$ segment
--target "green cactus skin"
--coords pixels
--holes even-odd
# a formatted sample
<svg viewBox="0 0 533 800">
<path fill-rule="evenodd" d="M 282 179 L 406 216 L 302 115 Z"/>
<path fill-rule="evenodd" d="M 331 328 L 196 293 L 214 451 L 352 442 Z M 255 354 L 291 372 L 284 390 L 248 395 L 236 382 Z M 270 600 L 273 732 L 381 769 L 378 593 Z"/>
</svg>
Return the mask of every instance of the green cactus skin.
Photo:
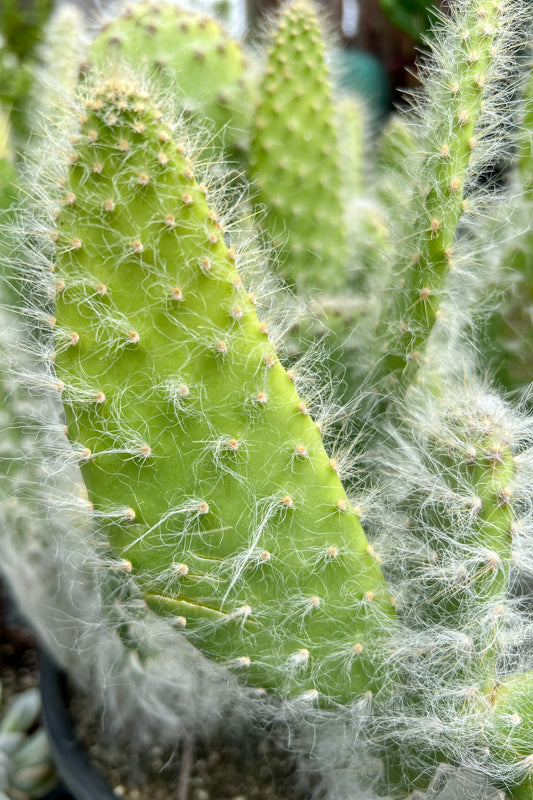
<svg viewBox="0 0 533 800">
<path fill-rule="evenodd" d="M 12 797 L 22 800 L 26 798 L 41 798 L 48 794 L 59 781 L 52 761 L 49 744 L 44 730 L 40 728 L 34 729 L 38 723 L 41 706 L 41 698 L 38 690 L 32 688 L 14 696 L 0 712 L 0 800 L 7 800 Z M 2 703 L 2 686 L 0 682 L 0 707 Z"/>
<path fill-rule="evenodd" d="M 477 654 L 469 668 L 471 679 L 484 691 L 493 680 L 496 660 L 502 648 L 497 643 L 501 620 L 496 614 L 492 626 L 487 622 L 487 606 L 505 608 L 508 588 L 512 541 L 511 531 L 515 516 L 512 493 L 515 472 L 511 436 L 497 412 L 491 414 L 490 407 L 476 406 L 464 401 L 449 404 L 438 400 L 442 409 L 447 408 L 442 424 L 432 434 L 426 446 L 430 463 L 436 465 L 450 497 L 462 498 L 464 510 L 447 515 L 437 503 L 434 520 L 427 509 L 422 514 L 426 524 L 417 531 L 431 559 L 430 574 L 435 572 L 435 578 L 425 581 L 420 587 L 422 594 L 416 609 L 417 618 L 430 625 L 438 624 L 467 635 L 473 652 Z M 410 402 L 423 406 L 423 401 L 415 395 Z M 452 395 L 460 397 L 460 389 Z"/>
<path fill-rule="evenodd" d="M 521 763 L 524 775 L 524 781 L 519 787 L 507 788 L 507 796 L 513 800 L 531 800 L 533 794 L 533 671 L 507 677 L 500 683 L 495 683 L 491 696 L 491 711 L 492 719 L 490 748 L 503 763 Z"/>
<path fill-rule="evenodd" d="M 304 295 L 299 297 L 301 307 L 294 317 L 289 344 L 291 354 L 301 355 L 318 342 L 323 343 L 329 371 L 337 387 L 337 394 L 341 402 L 350 403 L 356 395 L 361 383 L 361 363 L 366 361 L 365 353 L 367 349 L 363 332 L 374 332 L 378 310 L 375 302 L 377 277 L 383 282 L 382 272 L 388 260 L 385 254 L 388 248 L 388 229 L 379 207 L 364 185 L 373 185 L 373 178 L 364 166 L 369 123 L 369 116 L 362 99 L 346 94 L 335 104 L 335 120 L 343 166 L 342 204 L 351 220 L 348 265 L 336 284 L 325 285 L 320 278 L 321 293 L 314 292 L 311 283 L 304 288 Z"/>
<path fill-rule="evenodd" d="M 225 246 L 222 227 L 195 177 L 183 143 L 171 137 L 170 129 L 142 91 L 117 81 L 99 86 L 87 99 L 57 222 L 55 341 L 58 384 L 66 406 L 69 436 L 79 457 L 90 499 L 112 547 L 126 569 L 131 569 L 151 608 L 172 617 L 202 652 L 239 670 L 248 683 L 291 696 L 306 694 L 325 702 L 347 702 L 358 692 L 380 688 L 376 663 L 380 634 L 393 625 L 394 612 L 379 564 L 362 531 L 356 509 L 349 502 L 308 406 L 281 365 L 234 265 L 235 254 Z"/>
<path fill-rule="evenodd" d="M 513 495 L 516 473 L 515 457 L 523 445 L 513 412 L 471 382 L 466 390 L 447 382 L 447 398 L 428 397 L 426 386 L 407 392 L 405 422 L 412 430 L 410 442 L 416 454 L 412 469 L 405 466 L 406 451 L 397 457 L 398 486 L 412 486 L 401 508 L 405 519 L 397 545 L 405 551 L 399 558 L 403 596 L 398 608 L 400 624 L 421 635 L 415 653 L 406 651 L 405 703 L 423 720 L 429 709 L 448 726 L 450 739 L 435 750 L 434 759 L 453 761 L 452 753 L 467 729 L 466 750 L 472 747 L 472 723 L 477 731 L 475 746 L 490 747 L 490 755 L 482 765 L 490 764 L 499 782 L 504 775 L 509 786 L 517 779 L 517 754 L 505 749 L 506 735 L 491 707 L 498 675 L 506 686 L 515 677 L 504 674 L 514 645 L 508 637 L 521 627 L 509 598 L 510 578 L 516 544 L 513 540 L 520 508 Z M 391 780 L 398 780 L 417 763 L 418 752 L 407 754 L 404 748 L 397 767 L 391 754 Z M 524 755 L 533 752 L 533 739 L 526 724 L 520 730 Z M 392 572 L 388 557 L 386 575 L 392 586 L 399 579 Z M 410 778 L 420 789 L 420 768 L 414 767 Z M 530 798 L 525 789 L 515 786 L 510 796 L 523 797 Z M 515 653 L 527 658 L 522 640 Z M 465 753 L 459 745 L 456 752 Z"/>
<path fill-rule="evenodd" d="M 325 59 L 321 28 L 314 6 L 306 0 L 296 0 L 280 12 L 273 35 L 266 69 L 254 118 L 250 150 L 250 175 L 257 188 L 257 202 L 266 206 L 265 226 L 286 259 L 282 264 L 281 274 L 303 294 L 312 289 L 338 290 L 345 285 L 345 272 L 348 255 L 347 231 L 343 201 L 343 187 L 332 97 L 332 86 Z"/>
<path fill-rule="evenodd" d="M 469 202 L 464 193 L 473 153 L 478 143 L 478 124 L 486 95 L 484 89 L 494 78 L 493 65 L 499 54 L 499 26 L 504 7 L 498 0 L 488 0 L 480 5 L 461 9 L 454 21 L 457 31 L 449 32 L 449 50 L 443 57 L 441 72 L 432 77 L 433 86 L 429 88 L 420 148 L 423 158 L 412 203 L 412 231 L 408 233 L 401 257 L 392 270 L 394 292 L 391 301 L 391 310 L 384 315 L 383 352 L 379 372 L 390 380 L 399 381 L 404 388 L 412 381 L 421 363 L 428 338 L 440 313 L 441 298 L 447 287 L 449 273 L 453 266 L 453 253 L 458 224 Z M 445 52 L 447 46 L 440 42 L 439 47 Z"/>
<path fill-rule="evenodd" d="M 228 36 L 218 22 L 205 15 L 181 9 L 171 3 L 143 0 L 136 5 L 128 6 L 120 16 L 110 22 L 95 40 L 90 50 L 89 59 L 97 66 L 106 67 L 111 53 L 138 66 L 143 65 L 162 82 L 173 88 L 182 104 L 193 113 L 197 113 L 200 120 L 210 124 L 214 138 L 213 143 L 219 148 L 224 144 L 229 147 L 240 147 L 249 125 L 248 116 L 250 112 L 250 84 L 245 79 L 245 58 L 240 45 Z"/>
<path fill-rule="evenodd" d="M 518 141 L 518 182 L 523 194 L 520 199 L 514 224 L 517 234 L 502 253 L 500 281 L 505 285 L 503 301 L 489 318 L 484 355 L 494 372 L 496 379 L 508 390 L 522 389 L 533 380 L 533 346 L 532 323 L 533 301 L 533 236 L 530 223 L 533 200 L 533 149 L 531 135 L 533 128 L 533 78 L 530 75 L 524 95 L 524 111 L 521 134 Z"/>
</svg>

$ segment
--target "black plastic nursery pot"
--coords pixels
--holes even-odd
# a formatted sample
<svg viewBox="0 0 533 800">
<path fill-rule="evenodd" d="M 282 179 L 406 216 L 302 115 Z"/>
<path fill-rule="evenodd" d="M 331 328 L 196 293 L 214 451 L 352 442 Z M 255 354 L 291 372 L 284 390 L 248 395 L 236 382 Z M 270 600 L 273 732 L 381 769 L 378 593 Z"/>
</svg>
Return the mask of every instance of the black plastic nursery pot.
<svg viewBox="0 0 533 800">
<path fill-rule="evenodd" d="M 254 797 L 281 800 L 288 798 L 303 800 L 316 795 L 315 789 L 319 781 L 317 773 L 309 771 L 302 785 L 297 778 L 296 762 L 293 755 L 284 747 L 261 753 L 261 748 L 270 738 L 251 728 L 244 736 L 233 740 L 230 734 L 225 744 L 216 738 L 211 744 L 193 743 L 189 749 L 186 744 L 174 764 L 179 771 L 162 773 L 170 763 L 169 753 L 163 753 L 160 766 L 151 774 L 155 783 L 150 785 L 149 794 L 144 795 L 145 787 L 134 786 L 141 789 L 142 797 L 196 797 L 198 782 L 206 777 L 208 784 L 203 784 L 210 798 L 248 796 L 251 790 Z M 39 667 L 43 723 L 47 731 L 53 758 L 62 783 L 60 789 L 68 793 L 55 797 L 47 797 L 42 800 L 117 800 L 117 796 L 104 776 L 109 764 L 103 766 L 103 773 L 90 760 L 89 753 L 77 734 L 76 712 L 72 714 L 70 708 L 72 698 L 68 679 L 46 652 L 41 651 Z M 131 765 L 125 755 L 125 762 L 119 768 L 129 769 Z M 146 764 L 150 764 L 150 752 L 144 754 Z M 168 779 L 173 782 L 172 791 L 168 794 Z M 222 784 L 225 792 L 217 794 Z M 275 784 L 274 794 L 270 791 Z"/>
<path fill-rule="evenodd" d="M 47 731 L 54 760 L 63 783 L 72 796 L 73 800 L 117 800 L 116 796 L 100 774 L 90 762 L 87 753 L 77 738 L 74 731 L 74 722 L 69 710 L 68 700 L 67 683 L 64 675 L 46 653 L 41 651 L 39 666 L 43 721 Z"/>
</svg>

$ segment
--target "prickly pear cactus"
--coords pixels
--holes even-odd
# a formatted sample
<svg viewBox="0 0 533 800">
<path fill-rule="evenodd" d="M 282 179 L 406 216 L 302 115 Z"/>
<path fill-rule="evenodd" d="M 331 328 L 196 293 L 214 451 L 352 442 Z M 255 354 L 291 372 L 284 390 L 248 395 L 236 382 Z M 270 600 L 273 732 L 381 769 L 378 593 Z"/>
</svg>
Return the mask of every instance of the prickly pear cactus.
<svg viewBox="0 0 533 800">
<path fill-rule="evenodd" d="M 363 192 L 363 164 L 365 139 L 368 117 L 363 100 L 352 95 L 346 94 L 336 103 L 334 110 L 336 117 L 336 127 L 343 156 L 343 178 L 347 197 L 360 197 Z"/>
<path fill-rule="evenodd" d="M 266 68 L 254 117 L 250 153 L 250 175 L 257 188 L 257 202 L 266 206 L 265 226 L 282 252 L 281 273 L 286 280 L 305 293 L 314 288 L 334 291 L 344 286 L 348 253 L 339 147 L 335 126 L 335 116 L 332 98 L 332 84 L 325 58 L 325 49 L 318 15 L 310 0 L 295 0 L 280 12 L 274 29 Z"/>
<path fill-rule="evenodd" d="M 96 65 L 103 66 L 109 63 L 110 54 L 147 69 L 167 86 L 171 86 L 186 109 L 197 116 L 200 122 L 209 124 L 217 145 L 237 146 L 243 139 L 247 130 L 250 98 L 250 84 L 245 79 L 245 58 L 240 45 L 227 35 L 219 23 L 208 16 L 179 8 L 174 3 L 143 0 L 135 5 L 126 7 L 124 11 L 104 28 L 91 47 L 90 58 Z"/>
<path fill-rule="evenodd" d="M 204 653 L 240 671 L 249 683 L 291 696 L 304 694 L 329 702 L 346 702 L 355 694 L 380 685 L 375 661 L 381 630 L 391 626 L 394 613 L 377 559 L 362 531 L 357 512 L 340 483 L 335 459 L 326 453 L 310 395 L 298 394 L 290 374 L 284 371 L 269 337 L 269 319 L 260 319 L 235 266 L 239 256 L 225 244 L 224 222 L 197 180 L 182 129 L 174 130 L 148 96 L 136 86 L 113 79 L 88 92 L 53 238 L 56 250 L 54 333 L 56 380 L 66 406 L 69 436 L 84 477 L 95 515 L 119 560 L 114 565 L 132 571 L 150 607 L 172 618 Z"/>
<path fill-rule="evenodd" d="M 38 689 L 29 689 L 15 696 L 2 709 L 2 685 L 0 682 L 0 800 L 7 800 L 14 797 L 20 800 L 27 798 L 41 798 L 48 794 L 57 783 L 57 776 L 51 758 L 49 744 L 45 731 L 37 726 L 41 707 L 41 699 Z"/>
</svg>

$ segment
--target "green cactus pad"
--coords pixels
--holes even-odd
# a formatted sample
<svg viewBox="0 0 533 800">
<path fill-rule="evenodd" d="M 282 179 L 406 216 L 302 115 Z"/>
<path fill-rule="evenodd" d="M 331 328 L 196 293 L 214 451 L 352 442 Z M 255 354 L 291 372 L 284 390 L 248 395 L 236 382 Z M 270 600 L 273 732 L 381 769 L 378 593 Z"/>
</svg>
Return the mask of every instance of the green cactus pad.
<svg viewBox="0 0 533 800">
<path fill-rule="evenodd" d="M 131 7 L 127 6 L 122 14 L 110 22 L 95 40 L 90 51 L 90 60 L 104 68 L 113 54 L 137 66 L 143 65 L 165 85 L 171 86 L 184 106 L 210 124 L 217 144 L 235 145 L 241 140 L 248 127 L 249 99 L 249 88 L 245 81 L 245 59 L 240 45 L 228 36 L 218 22 L 208 16 L 180 9 L 172 3 L 159 3 L 152 0 L 144 0 Z"/>
<path fill-rule="evenodd" d="M 255 181 L 258 202 L 266 207 L 266 227 L 287 260 L 282 264 L 282 275 L 299 289 L 339 289 L 345 284 L 345 270 L 348 252 L 343 200 L 343 186 L 332 96 L 332 86 L 325 59 L 321 28 L 313 5 L 305 0 L 296 0 L 281 12 L 273 35 L 266 70 L 254 119 L 250 153 L 250 175 Z"/>
<path fill-rule="evenodd" d="M 180 135 L 137 87 L 113 80 L 89 92 L 57 222 L 55 339 L 57 379 L 66 406 L 69 435 L 79 458 L 94 512 L 119 560 L 113 564 L 133 573 L 151 608 L 171 617 L 201 651 L 235 669 L 250 683 L 290 696 L 306 694 L 326 702 L 345 702 L 358 692 L 379 688 L 378 656 L 380 635 L 392 627 L 394 613 L 377 558 L 365 539 L 356 510 L 347 498 L 332 460 L 326 454 L 312 410 L 279 362 L 268 335 L 268 320 L 260 320 L 235 267 L 236 254 L 225 245 L 223 228 L 197 179 Z"/>
</svg>

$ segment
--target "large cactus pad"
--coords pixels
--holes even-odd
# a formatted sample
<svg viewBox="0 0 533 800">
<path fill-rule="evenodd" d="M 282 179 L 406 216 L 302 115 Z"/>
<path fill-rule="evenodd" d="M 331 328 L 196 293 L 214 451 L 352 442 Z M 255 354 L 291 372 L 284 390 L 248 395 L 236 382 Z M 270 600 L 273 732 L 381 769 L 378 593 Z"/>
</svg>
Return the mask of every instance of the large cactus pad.
<svg viewBox="0 0 533 800">
<path fill-rule="evenodd" d="M 345 702 L 357 693 L 379 687 L 379 674 L 375 669 L 381 631 L 388 631 L 394 614 L 379 564 L 361 529 L 359 518 L 339 480 L 335 461 L 326 454 L 312 408 L 280 364 L 268 334 L 268 321 L 258 319 L 253 299 L 243 286 L 216 211 L 207 203 L 205 186 L 198 184 L 179 129 L 166 123 L 145 92 L 113 80 L 89 92 L 57 219 L 55 356 L 58 382 L 66 405 L 69 436 L 77 453 L 95 514 L 125 569 L 131 570 L 151 607 L 171 617 L 203 652 L 241 671 L 249 683 L 290 695 L 320 696 L 324 701 Z"/>
</svg>

